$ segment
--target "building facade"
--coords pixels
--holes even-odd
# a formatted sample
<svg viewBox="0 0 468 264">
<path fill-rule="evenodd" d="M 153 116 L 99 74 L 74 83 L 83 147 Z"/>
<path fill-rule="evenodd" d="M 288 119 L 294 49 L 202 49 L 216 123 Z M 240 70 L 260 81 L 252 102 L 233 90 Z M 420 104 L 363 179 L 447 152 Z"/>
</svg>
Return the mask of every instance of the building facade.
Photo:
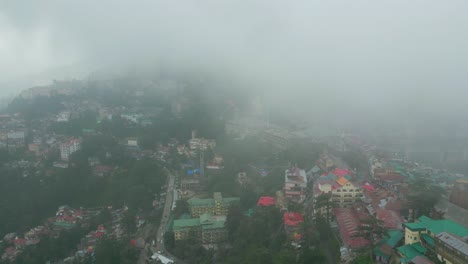
<svg viewBox="0 0 468 264">
<path fill-rule="evenodd" d="M 447 264 L 461 264 L 468 263 L 468 247 L 467 238 L 463 239 L 447 232 L 443 232 L 435 236 L 435 250 L 437 254 L 438 259 L 443 262 Z"/>
<path fill-rule="evenodd" d="M 60 148 L 61 158 L 63 161 L 68 161 L 71 154 L 81 149 L 81 140 L 77 139 L 73 139 L 66 142 L 60 144 Z"/>
<path fill-rule="evenodd" d="M 203 244 L 213 244 L 220 243 L 225 241 L 227 237 L 227 232 L 225 228 L 226 216 L 214 216 L 208 213 L 206 213 L 197 218 L 185 219 L 179 219 L 174 221 L 173 230 L 174 234 L 174 238 L 176 241 L 183 240 L 191 238 L 199 241 Z"/>
<path fill-rule="evenodd" d="M 307 182 L 307 176 L 305 170 L 300 169 L 294 166 L 293 166 L 285 170 L 285 178 L 284 191 L 285 197 L 293 201 L 298 202 L 303 202 L 306 196 Z"/>
<path fill-rule="evenodd" d="M 331 199 L 332 203 L 337 205 L 340 207 L 347 207 L 357 202 L 361 201 L 363 195 L 363 191 L 360 186 L 349 181 L 345 177 L 341 177 L 337 182 L 340 186 L 333 190 L 332 189 L 332 194 Z"/>
<path fill-rule="evenodd" d="M 192 217 L 198 217 L 206 213 L 216 216 L 221 215 L 227 215 L 229 207 L 240 202 L 240 197 L 229 197 L 223 198 L 221 192 L 215 192 L 212 199 L 204 199 L 192 198 L 187 201 Z"/>
</svg>

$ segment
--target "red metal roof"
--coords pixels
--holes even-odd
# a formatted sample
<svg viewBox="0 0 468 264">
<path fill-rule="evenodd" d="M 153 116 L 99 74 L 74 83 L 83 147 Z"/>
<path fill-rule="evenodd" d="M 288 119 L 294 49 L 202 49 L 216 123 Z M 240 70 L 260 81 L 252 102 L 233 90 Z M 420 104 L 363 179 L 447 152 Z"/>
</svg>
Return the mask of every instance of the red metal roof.
<svg viewBox="0 0 468 264">
<path fill-rule="evenodd" d="M 284 224 L 288 226 L 296 226 L 304 221 L 302 214 L 293 212 L 285 212 L 284 215 Z"/>
<path fill-rule="evenodd" d="M 260 197 L 260 198 L 257 203 L 257 206 L 266 206 L 275 205 L 275 198 L 268 196 L 263 196 L 265 197 Z"/>
<path fill-rule="evenodd" d="M 346 175 L 350 175 L 352 174 L 349 170 L 338 168 L 336 168 L 336 169 L 332 171 L 332 174 L 336 175 L 341 177 Z"/>
<path fill-rule="evenodd" d="M 361 224 L 358 216 L 354 209 L 350 208 L 335 208 L 334 211 L 338 224 L 340 230 L 341 236 L 345 245 L 350 248 L 359 248 L 368 245 L 369 241 L 362 237 L 354 237 L 361 232 L 357 229 Z"/>
</svg>

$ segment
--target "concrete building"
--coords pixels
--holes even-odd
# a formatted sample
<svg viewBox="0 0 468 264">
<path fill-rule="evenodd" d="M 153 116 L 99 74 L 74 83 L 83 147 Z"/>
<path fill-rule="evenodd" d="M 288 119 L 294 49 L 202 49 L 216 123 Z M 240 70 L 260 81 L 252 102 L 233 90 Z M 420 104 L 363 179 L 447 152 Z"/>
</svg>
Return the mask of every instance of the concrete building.
<svg viewBox="0 0 468 264">
<path fill-rule="evenodd" d="M 447 232 L 443 232 L 435 236 L 435 250 L 437 254 L 438 259 L 443 262 L 447 264 L 461 264 L 468 263 L 468 238 L 461 238 Z"/>
<path fill-rule="evenodd" d="M 216 146 L 216 141 L 211 139 L 197 138 L 193 138 L 189 140 L 190 150 L 193 151 L 199 150 L 201 151 L 205 151 L 209 148 L 214 149 Z"/>
<path fill-rule="evenodd" d="M 203 244 L 214 244 L 226 241 L 227 236 L 227 232 L 225 228 L 226 216 L 224 215 L 219 215 L 215 216 L 208 213 L 205 213 L 196 218 L 186 219 L 181 219 L 175 220 L 173 226 L 174 237 L 175 241 L 187 239 L 192 237 L 198 240 Z"/>
<path fill-rule="evenodd" d="M 25 146 L 25 133 L 24 131 L 16 130 L 15 131 L 11 131 L 7 133 L 7 136 L 8 148 L 20 148 Z"/>
<path fill-rule="evenodd" d="M 362 187 L 358 184 L 352 181 L 351 172 L 347 170 L 341 169 L 336 169 L 329 174 L 319 177 L 314 183 L 314 197 L 318 197 L 322 194 L 331 194 L 331 202 L 334 206 L 341 207 L 348 207 L 357 202 L 361 201 L 362 197 L 364 196 Z"/>
<path fill-rule="evenodd" d="M 134 137 L 130 137 L 125 140 L 127 141 L 126 144 L 127 146 L 132 147 L 138 147 L 138 139 Z"/>
<path fill-rule="evenodd" d="M 425 216 L 421 216 L 415 223 L 404 223 L 405 231 L 405 245 L 397 248 L 398 253 L 401 256 L 400 263 L 406 263 L 417 257 L 421 257 L 431 255 L 427 252 L 431 252 L 438 255 L 439 260 L 443 260 L 447 263 L 466 263 L 466 242 L 463 238 L 468 237 L 468 229 L 457 223 L 447 219 L 439 220 L 435 220 Z"/>
<path fill-rule="evenodd" d="M 284 191 L 285 197 L 293 201 L 298 202 L 303 202 L 306 196 L 307 180 L 307 176 L 305 170 L 300 169 L 294 166 L 293 166 L 285 170 L 285 178 Z"/>
<path fill-rule="evenodd" d="M 361 187 L 355 183 L 351 182 L 346 177 L 341 177 L 336 181 L 338 185 L 336 189 L 332 190 L 332 195 L 331 199 L 332 203 L 336 204 L 340 207 L 347 207 L 355 203 L 360 201 L 363 196 L 363 191 Z"/>
<path fill-rule="evenodd" d="M 81 140 L 79 139 L 72 139 L 68 141 L 60 144 L 60 149 L 61 159 L 64 161 L 68 161 L 71 154 L 81 149 Z"/>
<path fill-rule="evenodd" d="M 468 236 L 468 229 L 457 223 L 450 220 L 445 219 L 441 220 L 435 220 L 430 218 L 426 216 L 421 216 L 416 222 L 412 223 L 404 223 L 405 231 L 405 244 L 411 244 L 423 241 L 423 242 L 433 241 L 434 237 L 440 233 L 445 232 L 451 233 L 458 236 L 463 237 Z"/>
<path fill-rule="evenodd" d="M 68 122 L 70 118 L 70 114 L 71 115 L 69 111 L 62 111 L 64 112 L 60 112 L 57 116 L 56 122 L 57 121 L 58 122 Z"/>
<path fill-rule="evenodd" d="M 198 217 L 203 214 L 208 213 L 215 216 L 222 215 L 227 215 L 229 206 L 240 203 L 240 197 L 229 197 L 223 198 L 221 192 L 215 192 L 212 199 L 204 199 L 192 198 L 187 201 L 192 217 Z"/>
<path fill-rule="evenodd" d="M 186 191 L 192 191 L 197 192 L 201 190 L 201 184 L 199 179 L 189 178 L 184 178 L 183 180 L 182 178 L 180 185 L 180 189 L 185 192 Z"/>
</svg>

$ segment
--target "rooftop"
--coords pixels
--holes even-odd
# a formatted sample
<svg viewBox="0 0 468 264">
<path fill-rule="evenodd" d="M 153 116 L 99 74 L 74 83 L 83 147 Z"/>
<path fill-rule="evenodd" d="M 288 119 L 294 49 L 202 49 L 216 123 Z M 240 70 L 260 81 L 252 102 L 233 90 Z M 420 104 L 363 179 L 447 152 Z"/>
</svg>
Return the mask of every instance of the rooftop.
<svg viewBox="0 0 468 264">
<path fill-rule="evenodd" d="M 414 247 L 410 244 L 409 244 L 397 248 L 398 252 L 402 255 L 409 259 L 413 259 L 414 257 L 422 255 L 422 252 L 420 252 Z"/>
<path fill-rule="evenodd" d="M 226 216 L 214 216 L 210 214 L 202 214 L 199 218 L 181 219 L 174 220 L 173 226 L 173 230 L 176 231 L 194 227 L 201 227 L 203 230 L 214 229 L 224 228 L 226 220 Z"/>
<path fill-rule="evenodd" d="M 335 208 L 334 211 L 338 224 L 341 236 L 345 245 L 351 248 L 359 248 L 368 245 L 369 241 L 362 237 L 356 236 L 359 232 L 358 228 L 361 224 L 359 218 L 360 218 L 358 214 L 355 209 L 351 208 Z"/>
<path fill-rule="evenodd" d="M 455 249 L 465 255 L 468 256 L 468 243 L 467 243 L 458 237 L 454 235 L 450 234 L 446 232 L 442 232 L 436 236 L 436 238 Z"/>
<path fill-rule="evenodd" d="M 216 193 L 215 192 L 214 197 L 216 199 L 210 198 L 204 199 L 196 198 L 192 198 L 187 201 L 190 207 L 191 206 L 212 206 L 215 204 L 215 200 L 222 200 L 223 203 L 227 204 L 236 203 L 240 201 L 240 198 L 238 197 L 227 197 L 223 198 L 221 194 L 222 193 Z"/>
<path fill-rule="evenodd" d="M 307 178 L 305 170 L 300 169 L 296 167 L 291 167 L 293 168 L 288 168 L 285 172 L 285 182 L 287 183 L 306 184 L 307 184 Z"/>
<path fill-rule="evenodd" d="M 265 197 L 260 197 L 257 203 L 257 206 L 266 206 L 275 205 L 275 198 L 273 197 L 267 196 L 263 196 Z"/>
<path fill-rule="evenodd" d="M 417 264 L 433 264 L 435 263 L 423 256 L 417 256 L 412 259 L 411 260 L 412 263 Z"/>
<path fill-rule="evenodd" d="M 406 223 L 403 225 L 412 230 L 423 230 L 427 229 L 432 233 L 437 235 L 442 232 L 446 232 L 454 234 L 461 237 L 468 236 L 468 229 L 457 223 L 453 221 L 447 219 L 439 220 L 435 220 L 430 218 L 426 216 L 421 216 L 418 220 L 418 222 L 412 223 Z"/>
<path fill-rule="evenodd" d="M 302 214 L 293 212 L 285 212 L 284 215 L 284 223 L 288 226 L 296 226 L 304 221 L 304 218 Z"/>
<path fill-rule="evenodd" d="M 200 219 L 198 218 L 194 218 L 190 219 L 180 219 L 174 220 L 173 225 L 173 230 L 175 230 L 175 231 L 191 227 L 199 226 L 200 224 Z"/>
</svg>

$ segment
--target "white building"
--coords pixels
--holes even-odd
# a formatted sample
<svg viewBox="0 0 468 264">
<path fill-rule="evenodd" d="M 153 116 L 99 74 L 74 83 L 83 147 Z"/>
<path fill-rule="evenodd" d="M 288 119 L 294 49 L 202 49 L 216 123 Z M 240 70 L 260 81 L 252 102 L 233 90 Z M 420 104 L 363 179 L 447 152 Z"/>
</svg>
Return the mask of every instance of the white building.
<svg viewBox="0 0 468 264">
<path fill-rule="evenodd" d="M 8 147 L 23 147 L 25 144 L 25 132 L 23 131 L 12 131 L 7 133 L 7 137 Z"/>
<path fill-rule="evenodd" d="M 139 123 L 139 121 L 143 116 L 142 114 L 128 113 L 123 113 L 122 115 L 121 113 L 121 118 L 125 120 L 137 124 L 135 123 Z"/>
<path fill-rule="evenodd" d="M 208 149 L 209 146 L 212 150 L 215 146 L 216 148 L 216 141 L 211 139 L 197 138 L 193 138 L 189 140 L 190 149 L 193 151 L 194 150 L 199 150 L 204 151 Z"/>
<path fill-rule="evenodd" d="M 307 176 L 305 170 L 300 169 L 294 166 L 293 166 L 285 170 L 285 180 L 284 191 L 285 197 L 293 200 L 297 202 L 303 202 L 306 196 L 307 180 Z"/>
<path fill-rule="evenodd" d="M 60 112 L 57 116 L 57 122 L 68 122 L 70 118 L 70 112 L 68 111 L 62 111 L 64 112 Z"/>
<path fill-rule="evenodd" d="M 61 158 L 63 161 L 68 161 L 71 154 L 81 149 L 81 140 L 79 139 L 72 139 L 68 141 L 60 144 L 60 148 Z"/>
<path fill-rule="evenodd" d="M 138 139 L 134 137 L 129 137 L 131 138 L 127 138 L 127 146 L 134 147 L 138 147 Z"/>
</svg>

